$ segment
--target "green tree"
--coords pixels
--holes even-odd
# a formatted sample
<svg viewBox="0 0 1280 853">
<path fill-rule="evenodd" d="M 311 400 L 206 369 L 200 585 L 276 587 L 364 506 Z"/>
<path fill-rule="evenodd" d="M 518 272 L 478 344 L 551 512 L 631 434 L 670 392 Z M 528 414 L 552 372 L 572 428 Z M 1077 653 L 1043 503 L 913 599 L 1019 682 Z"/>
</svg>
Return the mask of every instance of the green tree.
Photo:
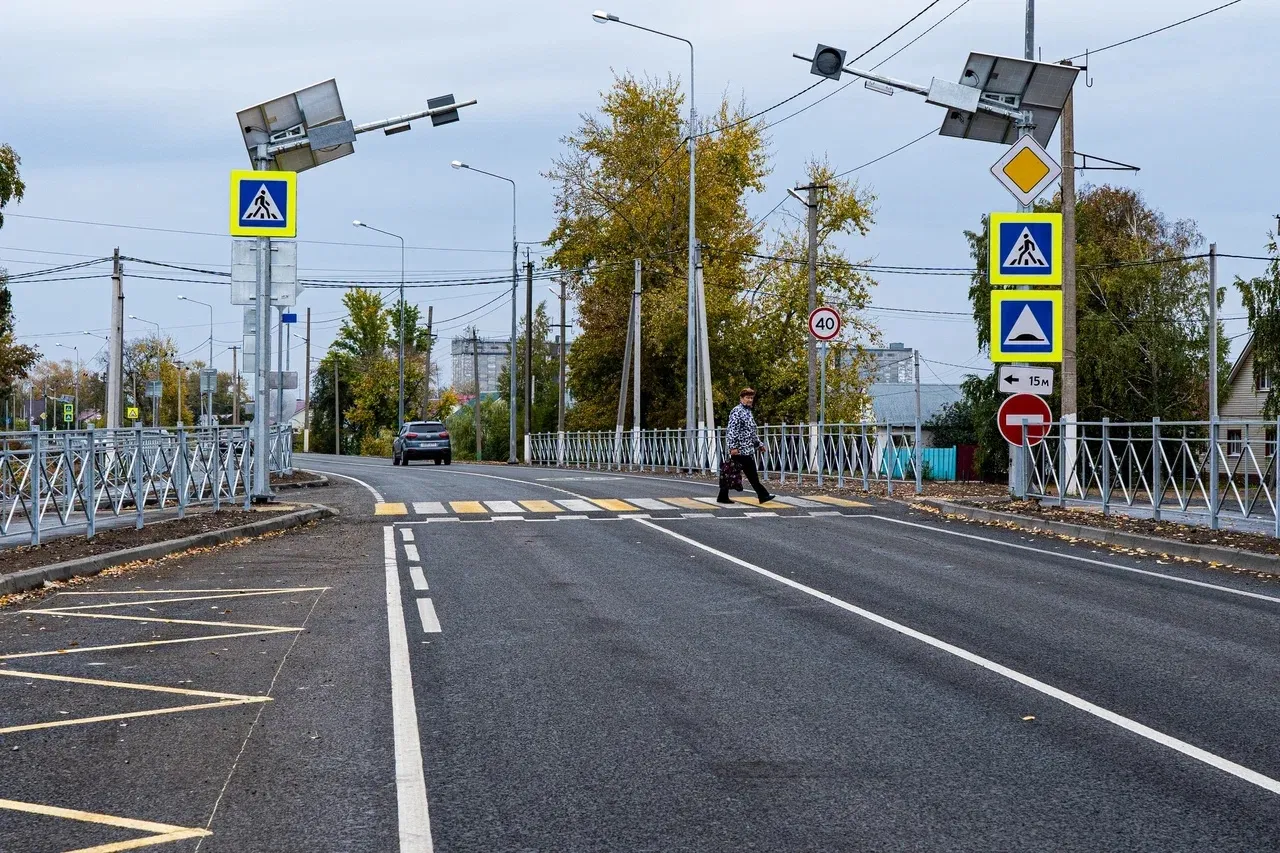
<svg viewBox="0 0 1280 853">
<path fill-rule="evenodd" d="M 7 395 L 12 393 L 15 383 L 38 361 L 40 354 L 37 348 L 18 343 L 16 336 L 16 323 L 12 308 L 12 295 L 8 289 L 6 271 L 0 267 L 0 393 Z M 20 159 L 12 147 L 6 144 L 0 144 L 0 228 L 4 225 L 3 209 L 11 202 L 21 201 L 25 192 L 25 185 L 21 179 L 19 169 Z"/>
<path fill-rule="evenodd" d="M 1077 323 L 1078 407 L 1080 420 L 1146 421 L 1156 416 L 1169 420 L 1198 420 L 1207 418 L 1208 337 L 1207 332 L 1207 264 L 1202 257 L 1191 257 L 1204 242 L 1192 220 L 1171 221 L 1147 205 L 1138 191 L 1101 185 L 1083 189 L 1077 200 Z M 987 349 L 990 338 L 990 284 L 987 273 L 987 222 L 984 216 L 980 232 L 965 232 L 976 267 L 969 292 L 980 348 Z M 1037 206 L 1042 210 L 1060 210 L 1060 197 Z M 1225 372 L 1228 362 L 1226 352 L 1219 352 L 1220 369 Z M 1060 411 L 1057 391 L 1052 406 Z"/>
<path fill-rule="evenodd" d="M 1255 374 L 1275 378 L 1280 376 L 1280 252 L 1275 234 L 1269 234 L 1266 248 L 1271 258 L 1266 274 L 1247 280 L 1237 278 L 1235 283 L 1247 313 L 1252 337 L 1254 368 Z M 1268 390 L 1262 414 L 1268 419 L 1275 419 L 1280 413 L 1280 383 L 1272 381 Z"/>
<path fill-rule="evenodd" d="M 567 270 L 590 268 L 589 275 L 573 275 L 567 283 L 578 303 L 579 333 L 567 357 L 575 406 L 569 417 L 571 428 L 600 428 L 614 423 L 633 277 L 633 258 L 643 258 L 642 415 L 648 425 L 675 425 L 684 419 L 685 381 L 688 170 L 680 114 L 684 99 L 676 80 L 644 80 L 625 74 L 605 94 L 598 114 L 584 115 L 580 127 L 562 140 L 565 150 L 546 175 L 555 183 L 556 225 L 547 241 L 554 248 L 546 265 Z M 727 130 L 698 138 L 697 236 L 706 247 L 704 271 L 713 385 L 721 404 L 734 395 L 724 387 L 719 366 L 729 363 L 728 345 L 745 324 L 738 297 L 748 286 L 749 255 L 757 252 L 761 241 L 746 212 L 746 192 L 761 190 L 768 168 L 761 126 L 723 100 L 709 123 Z"/>
</svg>

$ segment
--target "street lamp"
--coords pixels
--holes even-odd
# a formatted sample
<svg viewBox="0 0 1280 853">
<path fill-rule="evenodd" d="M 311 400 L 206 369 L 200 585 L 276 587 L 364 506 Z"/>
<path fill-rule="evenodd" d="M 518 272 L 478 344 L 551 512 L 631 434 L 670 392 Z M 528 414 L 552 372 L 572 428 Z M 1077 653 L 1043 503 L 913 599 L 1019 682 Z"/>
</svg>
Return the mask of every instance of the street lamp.
<svg viewBox="0 0 1280 853">
<path fill-rule="evenodd" d="M 76 372 L 73 385 L 74 389 L 74 399 L 75 419 L 73 428 L 79 425 L 79 398 L 80 376 L 81 371 L 80 364 L 80 359 L 77 346 L 72 345 L 70 346 L 57 342 L 56 347 L 72 349 L 75 353 L 76 365 Z"/>
<path fill-rule="evenodd" d="M 213 369 L 214 325 L 214 310 L 211 304 L 197 300 L 192 299 L 183 295 L 178 295 L 178 300 L 190 302 L 202 305 L 209 309 L 210 317 L 209 350 L 209 359 L 207 367 Z M 214 426 L 214 413 L 213 409 L 214 397 L 213 389 L 209 391 L 208 404 L 208 411 L 209 425 Z"/>
<path fill-rule="evenodd" d="M 698 327 L 696 285 L 697 248 L 696 229 L 696 144 L 697 128 L 694 92 L 694 46 L 688 39 L 622 20 L 617 16 L 597 9 L 592 14 L 593 21 L 601 24 L 615 23 L 682 42 L 688 46 L 690 55 L 688 146 L 689 152 L 689 173 L 688 246 L 686 384 L 686 430 L 691 450 L 693 446 L 697 391 L 697 349 L 695 331 Z"/>
<path fill-rule="evenodd" d="M 404 426 L 405 418 L 405 392 L 404 369 L 405 334 L 405 296 L 404 289 L 405 267 L 405 245 L 403 237 L 397 234 L 373 227 L 357 219 L 352 222 L 353 226 L 365 228 L 398 239 L 401 246 L 401 279 L 399 291 L 399 342 L 398 365 L 399 381 L 398 404 L 398 418 L 397 431 Z"/>
<path fill-rule="evenodd" d="M 451 165 L 453 169 L 472 171 L 510 183 L 512 188 L 513 217 L 512 222 L 513 259 L 512 264 L 512 316 L 509 365 L 509 407 L 510 411 L 509 426 L 509 454 L 508 465 L 517 463 L 516 448 L 516 351 L 518 331 L 518 309 L 517 300 L 518 278 L 518 254 L 516 198 L 516 183 L 513 179 L 473 167 L 459 160 L 452 160 Z"/>
</svg>

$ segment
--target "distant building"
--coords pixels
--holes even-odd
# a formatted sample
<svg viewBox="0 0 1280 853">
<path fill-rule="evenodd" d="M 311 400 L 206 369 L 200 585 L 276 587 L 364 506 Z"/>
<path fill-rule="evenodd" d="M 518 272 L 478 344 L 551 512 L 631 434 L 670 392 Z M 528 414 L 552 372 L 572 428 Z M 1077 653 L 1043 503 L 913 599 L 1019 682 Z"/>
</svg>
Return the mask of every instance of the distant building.
<svg viewBox="0 0 1280 853">
<path fill-rule="evenodd" d="M 509 360 L 510 341 L 505 339 L 455 337 L 451 343 L 451 367 L 452 385 L 457 393 L 470 395 L 474 394 L 476 376 L 473 370 L 473 361 L 478 363 L 480 390 L 481 395 L 497 393 L 504 390 L 499 388 L 499 376 Z"/>
<path fill-rule="evenodd" d="M 869 409 L 865 416 L 868 421 L 893 426 L 914 425 L 916 416 L 915 376 L 913 350 L 896 341 L 885 348 L 864 350 L 871 359 L 863 371 L 869 399 Z M 946 404 L 960 401 L 964 395 L 959 385 L 921 382 L 920 387 L 920 418 L 923 424 L 929 422 Z M 931 439 L 926 430 L 924 437 L 926 445 Z"/>
<path fill-rule="evenodd" d="M 1228 397 L 1220 412 L 1221 421 L 1263 421 L 1262 411 L 1271 388 L 1270 376 L 1256 367 L 1254 357 L 1254 340 L 1251 333 L 1228 375 Z M 1246 446 L 1252 451 L 1254 459 L 1265 465 L 1265 458 L 1274 454 L 1276 446 L 1276 425 L 1227 423 L 1221 427 L 1221 438 L 1228 456 L 1234 458 L 1242 455 Z"/>
</svg>

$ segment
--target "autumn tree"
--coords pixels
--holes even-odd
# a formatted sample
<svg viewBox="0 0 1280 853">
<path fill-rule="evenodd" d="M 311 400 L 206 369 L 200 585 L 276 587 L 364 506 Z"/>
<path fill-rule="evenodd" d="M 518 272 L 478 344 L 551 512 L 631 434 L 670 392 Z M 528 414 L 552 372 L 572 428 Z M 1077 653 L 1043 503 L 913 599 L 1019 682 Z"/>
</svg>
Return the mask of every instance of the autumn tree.
<svg viewBox="0 0 1280 853">
<path fill-rule="evenodd" d="M 38 361 L 40 354 L 37 348 L 19 343 L 16 336 L 16 322 L 12 308 L 12 297 L 7 285 L 7 276 L 4 269 L 0 267 L 0 393 L 11 394 L 15 383 Z M 3 209 L 12 202 L 22 201 L 25 191 L 25 185 L 21 179 L 19 169 L 20 159 L 11 146 L 0 143 L 0 228 L 4 225 Z"/>
</svg>

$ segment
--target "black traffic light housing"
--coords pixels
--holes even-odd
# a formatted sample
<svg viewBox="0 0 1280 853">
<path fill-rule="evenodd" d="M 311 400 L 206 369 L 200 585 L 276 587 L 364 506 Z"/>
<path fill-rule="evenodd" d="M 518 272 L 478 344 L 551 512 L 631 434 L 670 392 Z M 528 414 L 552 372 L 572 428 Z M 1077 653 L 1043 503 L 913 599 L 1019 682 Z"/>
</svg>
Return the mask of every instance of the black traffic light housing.
<svg viewBox="0 0 1280 853">
<path fill-rule="evenodd" d="M 833 80 L 839 80 L 845 63 L 846 51 L 841 49 L 819 44 L 816 49 L 811 66 L 811 74 Z"/>
</svg>

